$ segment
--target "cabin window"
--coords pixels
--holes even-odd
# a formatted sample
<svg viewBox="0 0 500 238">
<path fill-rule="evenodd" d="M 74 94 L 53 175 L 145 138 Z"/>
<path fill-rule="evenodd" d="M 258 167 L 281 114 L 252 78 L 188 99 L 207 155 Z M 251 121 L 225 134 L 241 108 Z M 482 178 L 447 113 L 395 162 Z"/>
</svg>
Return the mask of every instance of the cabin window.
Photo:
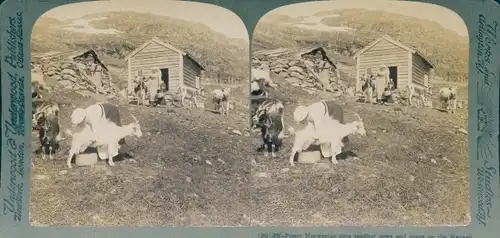
<svg viewBox="0 0 500 238">
<path fill-rule="evenodd" d="M 201 87 L 200 82 L 200 77 L 198 76 L 196 76 L 195 80 L 196 88 L 199 89 Z"/>
<path fill-rule="evenodd" d="M 424 86 L 427 87 L 428 87 L 429 83 L 429 79 L 428 74 L 424 74 Z"/>
</svg>

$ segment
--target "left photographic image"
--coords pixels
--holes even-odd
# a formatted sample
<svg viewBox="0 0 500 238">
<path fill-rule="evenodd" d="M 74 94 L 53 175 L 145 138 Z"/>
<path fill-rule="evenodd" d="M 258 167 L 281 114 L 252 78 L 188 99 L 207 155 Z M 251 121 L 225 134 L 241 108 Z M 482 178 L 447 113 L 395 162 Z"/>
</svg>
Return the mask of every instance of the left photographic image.
<svg viewBox="0 0 500 238">
<path fill-rule="evenodd" d="M 179 226 L 249 226 L 249 190 L 250 163 L 240 158 L 242 154 L 249 154 L 248 102 L 249 48 L 248 32 L 240 18 L 231 11 L 214 5 L 188 2 L 151 0 L 141 1 L 124 0 L 74 3 L 53 8 L 39 17 L 32 29 L 31 46 L 32 130 L 30 221 L 32 226 L 140 226 L 144 227 Z"/>
</svg>

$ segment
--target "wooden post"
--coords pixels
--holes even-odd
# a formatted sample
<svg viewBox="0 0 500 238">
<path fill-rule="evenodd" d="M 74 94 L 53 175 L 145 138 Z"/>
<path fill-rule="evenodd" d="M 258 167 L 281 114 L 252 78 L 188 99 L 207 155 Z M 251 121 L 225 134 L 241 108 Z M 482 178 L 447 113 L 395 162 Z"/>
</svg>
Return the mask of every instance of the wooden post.
<svg viewBox="0 0 500 238">
<path fill-rule="evenodd" d="M 356 80 L 355 91 L 357 92 L 361 91 L 360 82 L 360 59 L 359 57 L 361 56 L 357 56 L 356 59 Z"/>
<path fill-rule="evenodd" d="M 183 55 L 182 53 L 179 53 L 179 86 L 178 90 L 180 89 L 182 93 L 182 89 L 184 88 L 184 71 L 183 73 L 184 68 Z"/>
<path fill-rule="evenodd" d="M 409 51 L 408 52 L 408 82 L 406 82 L 410 85 L 413 85 L 413 77 L 412 79 L 413 73 L 413 63 L 412 65 L 413 59 L 413 52 Z"/>
</svg>

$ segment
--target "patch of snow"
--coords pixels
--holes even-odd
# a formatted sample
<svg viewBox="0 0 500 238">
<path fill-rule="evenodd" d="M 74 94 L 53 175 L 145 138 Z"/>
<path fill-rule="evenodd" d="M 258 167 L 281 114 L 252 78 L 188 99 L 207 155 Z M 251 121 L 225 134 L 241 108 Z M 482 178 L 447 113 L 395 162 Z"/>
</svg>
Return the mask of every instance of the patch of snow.
<svg viewBox="0 0 500 238">
<path fill-rule="evenodd" d="M 287 25 L 293 25 L 297 27 L 313 30 L 322 31 L 330 31 L 345 32 L 357 30 L 346 26 L 338 26 L 334 27 L 326 25 L 321 22 L 324 18 L 331 17 L 337 17 L 340 15 L 329 15 L 327 16 L 311 16 L 304 18 L 301 22 L 289 24 Z"/>
<path fill-rule="evenodd" d="M 98 29 L 91 26 L 90 27 L 90 22 L 98 20 L 103 20 L 107 18 L 105 17 L 98 17 L 100 18 L 83 19 L 79 19 L 73 20 L 71 24 L 60 27 L 66 30 L 76 32 L 95 34 L 117 34 L 122 33 L 122 32 L 112 28 L 104 29 Z"/>
<path fill-rule="evenodd" d="M 337 17 L 340 15 L 331 15 L 327 16 L 310 16 L 303 19 L 301 23 L 304 24 L 313 24 L 320 23 L 322 19 L 326 18 L 327 17 Z"/>
</svg>

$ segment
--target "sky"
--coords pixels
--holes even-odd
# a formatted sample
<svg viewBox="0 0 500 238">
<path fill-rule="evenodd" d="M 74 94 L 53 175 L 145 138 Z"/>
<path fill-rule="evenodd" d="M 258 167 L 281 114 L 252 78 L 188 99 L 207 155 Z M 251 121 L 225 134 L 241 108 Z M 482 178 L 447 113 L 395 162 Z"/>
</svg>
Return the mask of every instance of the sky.
<svg viewBox="0 0 500 238">
<path fill-rule="evenodd" d="M 52 9 L 44 14 L 43 16 L 53 17 L 61 20 L 78 19 L 86 15 L 114 11 L 133 11 L 143 13 L 153 13 L 151 14 L 166 16 L 193 22 L 205 24 L 213 30 L 222 33 L 231 38 L 240 38 L 248 41 L 248 33 L 241 19 L 234 13 L 221 7 L 213 5 L 199 3 L 175 1 L 155 0 L 113 0 L 111 1 L 85 2 L 65 5 Z M 186 14 L 186 8 L 189 8 L 189 14 Z"/>
<path fill-rule="evenodd" d="M 175 1 L 155 0 L 113 0 L 109 1 L 87 2 L 70 4 L 54 8 L 43 15 L 63 20 L 80 18 L 85 15 L 113 11 L 118 11 L 122 10 L 156 14 L 204 24 L 216 31 L 224 34 L 232 38 L 238 38 L 248 40 L 248 33 L 243 23 L 239 17 L 230 11 L 220 7 L 212 5 L 199 3 Z M 401 1 L 375 0 L 337 0 L 335 1 L 326 1 L 310 3 L 303 3 L 286 6 L 277 9 L 271 12 L 293 16 L 310 16 L 317 12 L 339 9 L 356 8 L 362 8 L 370 10 L 381 10 L 438 22 L 445 28 L 452 30 L 461 35 L 467 36 L 467 29 L 461 18 L 454 12 L 445 8 L 430 4 Z M 189 8 L 189 14 L 186 14 L 185 8 Z"/>
<path fill-rule="evenodd" d="M 393 13 L 434 21 L 440 24 L 445 28 L 454 31 L 463 36 L 467 36 L 468 32 L 465 24 L 460 16 L 454 12 L 446 8 L 435 5 L 424 3 L 401 1 L 377 0 L 337 0 L 335 1 L 326 1 L 310 3 L 302 3 L 286 6 L 273 10 L 272 13 L 288 15 L 292 17 L 303 16 L 309 16 L 321 11 L 326 11 L 338 9 L 361 8 L 371 10 L 381 10 Z"/>
</svg>

